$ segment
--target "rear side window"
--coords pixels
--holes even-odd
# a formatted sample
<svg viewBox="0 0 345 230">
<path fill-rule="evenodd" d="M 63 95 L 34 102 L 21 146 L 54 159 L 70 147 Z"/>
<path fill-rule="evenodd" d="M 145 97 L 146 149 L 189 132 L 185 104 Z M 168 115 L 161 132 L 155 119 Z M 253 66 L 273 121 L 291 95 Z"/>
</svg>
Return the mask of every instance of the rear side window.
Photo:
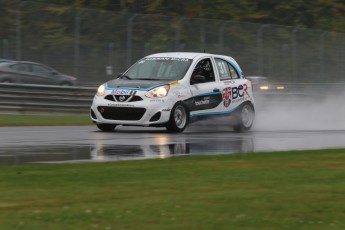
<svg viewBox="0 0 345 230">
<path fill-rule="evenodd" d="M 239 78 L 238 74 L 233 66 L 229 63 L 221 59 L 216 58 L 215 60 L 218 71 L 219 72 L 220 80 L 238 79 Z"/>
<path fill-rule="evenodd" d="M 10 68 L 16 71 L 25 72 L 29 72 L 30 70 L 30 68 L 28 64 L 15 64 L 11 66 L 10 67 Z"/>
<path fill-rule="evenodd" d="M 32 64 L 32 70 L 33 72 L 46 73 L 52 72 L 53 70 L 47 67 L 39 65 L 34 64 L 33 66 Z"/>
</svg>

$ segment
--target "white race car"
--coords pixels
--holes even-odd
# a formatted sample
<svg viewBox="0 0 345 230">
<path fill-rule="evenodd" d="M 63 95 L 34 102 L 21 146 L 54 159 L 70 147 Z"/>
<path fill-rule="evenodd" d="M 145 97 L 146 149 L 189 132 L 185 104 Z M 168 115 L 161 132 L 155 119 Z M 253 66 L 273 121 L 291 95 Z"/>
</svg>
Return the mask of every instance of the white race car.
<svg viewBox="0 0 345 230">
<path fill-rule="evenodd" d="M 248 131 L 253 124 L 255 111 L 253 94 L 251 82 L 245 78 L 241 69 L 235 60 L 228 56 L 200 53 L 177 52 L 175 53 L 160 53 L 147 56 L 139 60 L 124 73 L 119 75 L 116 79 L 109 81 L 99 86 L 91 107 L 91 119 L 101 131 L 113 131 L 117 125 L 130 126 L 142 126 L 165 127 L 172 132 L 182 132 L 190 122 L 215 116 L 230 116 L 235 121 L 232 125 L 235 131 Z"/>
</svg>

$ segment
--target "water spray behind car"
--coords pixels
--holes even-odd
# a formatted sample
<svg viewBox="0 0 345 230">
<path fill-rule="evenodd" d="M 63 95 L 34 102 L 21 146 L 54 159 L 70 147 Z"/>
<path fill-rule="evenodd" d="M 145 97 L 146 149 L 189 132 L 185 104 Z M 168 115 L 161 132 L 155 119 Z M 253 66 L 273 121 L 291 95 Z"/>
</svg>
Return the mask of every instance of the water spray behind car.
<svg viewBox="0 0 345 230">
<path fill-rule="evenodd" d="M 273 95 L 264 97 L 265 98 L 256 97 L 258 104 L 256 114 L 256 122 L 252 130 L 259 131 L 284 130 L 337 130 L 345 130 L 345 105 L 344 101 L 345 95 L 345 91 L 338 86 L 331 87 L 328 85 L 320 85 L 314 90 L 309 91 L 301 90 L 300 93 L 290 94 Z M 265 102 L 260 104 L 260 100 Z"/>
</svg>

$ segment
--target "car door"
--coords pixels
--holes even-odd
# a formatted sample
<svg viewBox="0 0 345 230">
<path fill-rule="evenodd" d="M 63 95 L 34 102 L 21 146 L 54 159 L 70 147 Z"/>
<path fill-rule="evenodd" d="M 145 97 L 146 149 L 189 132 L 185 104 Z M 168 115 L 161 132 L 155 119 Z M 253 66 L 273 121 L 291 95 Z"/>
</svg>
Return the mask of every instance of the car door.
<svg viewBox="0 0 345 230">
<path fill-rule="evenodd" d="M 20 83 L 28 83 L 27 79 L 31 79 L 30 66 L 26 63 L 16 63 L 14 64 L 9 66 L 9 67 L 11 70 L 11 79 L 13 82 Z"/>
<path fill-rule="evenodd" d="M 246 80 L 241 77 L 242 74 L 238 68 L 236 68 L 236 64 L 224 59 L 220 58 L 215 58 L 217 73 L 219 77 L 220 81 L 220 87 L 222 98 L 222 110 L 225 112 L 232 112 L 237 108 L 245 101 L 250 97 L 249 91 L 249 87 Z"/>
<path fill-rule="evenodd" d="M 214 113 L 219 112 L 218 108 L 222 101 L 221 90 L 220 86 L 219 81 L 216 77 L 214 69 L 214 65 L 211 57 L 204 57 L 198 61 L 194 67 L 193 73 L 190 79 L 190 90 L 193 97 L 187 101 L 192 117 L 204 115 L 210 115 Z M 193 80 L 195 79 L 200 79 L 197 81 Z M 205 80 L 199 80 L 203 78 Z"/>
</svg>

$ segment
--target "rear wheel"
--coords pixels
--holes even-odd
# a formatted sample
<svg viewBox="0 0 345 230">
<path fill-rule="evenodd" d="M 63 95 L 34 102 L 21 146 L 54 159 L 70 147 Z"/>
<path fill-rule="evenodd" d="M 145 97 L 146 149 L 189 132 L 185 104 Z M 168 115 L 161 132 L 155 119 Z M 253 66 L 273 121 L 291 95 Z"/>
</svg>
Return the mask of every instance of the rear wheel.
<svg viewBox="0 0 345 230">
<path fill-rule="evenodd" d="M 106 132 L 110 132 L 114 130 L 116 126 L 117 125 L 111 124 L 96 124 L 98 128 L 102 131 Z"/>
<path fill-rule="evenodd" d="M 184 130 L 187 126 L 189 122 L 189 113 L 186 108 L 182 103 L 176 103 L 171 112 L 169 121 L 167 127 L 166 127 L 168 131 L 173 132 L 183 132 Z"/>
<path fill-rule="evenodd" d="M 254 121 L 255 114 L 253 106 L 249 103 L 246 103 L 240 107 L 235 116 L 236 116 L 236 125 L 233 127 L 236 132 L 243 132 L 247 131 L 251 128 Z"/>
</svg>

